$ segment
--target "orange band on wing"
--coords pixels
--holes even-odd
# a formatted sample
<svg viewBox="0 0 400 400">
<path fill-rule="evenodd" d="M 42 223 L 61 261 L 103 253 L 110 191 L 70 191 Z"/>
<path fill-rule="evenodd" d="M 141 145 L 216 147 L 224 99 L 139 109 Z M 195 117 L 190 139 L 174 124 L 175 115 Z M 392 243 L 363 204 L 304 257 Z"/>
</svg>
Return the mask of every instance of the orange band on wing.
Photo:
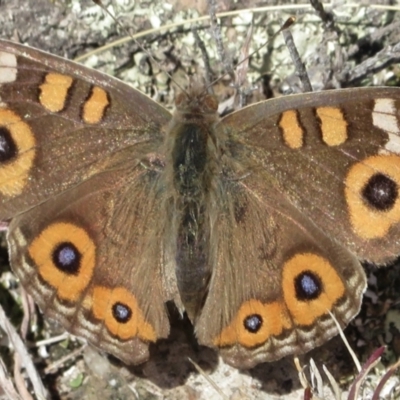
<svg viewBox="0 0 400 400">
<path fill-rule="evenodd" d="M 67 75 L 56 73 L 48 73 L 45 77 L 45 81 L 40 87 L 39 101 L 42 106 L 51 112 L 60 112 L 65 108 L 68 96 L 69 90 L 72 88 L 73 78 Z"/>
<path fill-rule="evenodd" d="M 100 122 L 103 118 L 106 110 L 110 103 L 107 92 L 101 88 L 95 86 L 92 89 L 91 93 L 89 97 L 85 102 L 83 108 L 82 117 L 85 122 L 89 124 L 95 124 Z"/>
<path fill-rule="evenodd" d="M 284 141 L 285 144 L 292 149 L 297 149 L 302 147 L 304 143 L 304 128 L 300 125 L 298 113 L 296 110 L 289 110 L 282 113 L 278 124 L 281 130 Z"/>
<path fill-rule="evenodd" d="M 320 127 L 323 141 L 329 146 L 337 146 L 344 143 L 347 140 L 348 136 L 347 122 L 345 118 L 341 109 L 336 107 L 319 107 L 316 109 L 316 113 L 319 118 L 321 123 Z"/>
</svg>

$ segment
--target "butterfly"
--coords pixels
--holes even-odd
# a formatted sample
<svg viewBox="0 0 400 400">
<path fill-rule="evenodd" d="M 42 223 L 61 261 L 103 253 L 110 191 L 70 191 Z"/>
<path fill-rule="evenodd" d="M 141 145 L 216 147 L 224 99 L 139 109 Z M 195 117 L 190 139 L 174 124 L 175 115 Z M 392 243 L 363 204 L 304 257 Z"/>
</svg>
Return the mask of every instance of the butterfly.
<svg viewBox="0 0 400 400">
<path fill-rule="evenodd" d="M 229 364 L 242 368 L 308 351 L 338 334 L 332 313 L 343 327 L 358 313 L 367 281 L 360 260 L 381 264 L 391 262 L 400 252 L 399 230 L 400 224 L 400 90 L 396 88 L 358 88 L 294 95 L 257 103 L 219 119 L 218 101 L 201 87 L 177 95 L 174 114 L 141 93 L 118 80 L 75 63 L 22 45 L 0 40 L 0 219 L 9 222 L 7 238 L 12 269 L 45 314 L 58 321 L 68 330 L 131 365 L 148 360 L 150 344 L 168 336 L 170 328 L 166 303 L 172 302 L 180 312 L 188 315 L 199 343 L 216 349 Z"/>
</svg>

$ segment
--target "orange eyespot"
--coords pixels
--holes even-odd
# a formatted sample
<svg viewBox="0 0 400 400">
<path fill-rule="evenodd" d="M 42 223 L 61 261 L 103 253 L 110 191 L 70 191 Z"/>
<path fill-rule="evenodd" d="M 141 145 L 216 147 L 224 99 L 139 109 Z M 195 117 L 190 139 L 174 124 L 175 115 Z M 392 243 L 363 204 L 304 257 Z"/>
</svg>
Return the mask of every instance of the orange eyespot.
<svg viewBox="0 0 400 400">
<path fill-rule="evenodd" d="M 386 235 L 391 227 L 400 222 L 400 198 L 399 194 L 400 186 L 400 157 L 396 155 L 379 155 L 367 158 L 353 165 L 348 172 L 345 182 L 345 194 L 349 215 L 351 225 L 355 233 L 363 239 L 373 239 L 382 237 Z"/>
<path fill-rule="evenodd" d="M 108 330 L 114 335 L 124 340 L 127 340 L 136 337 L 136 336 L 143 340 L 154 342 L 156 339 L 156 335 L 152 326 L 146 322 L 136 300 L 135 296 L 123 287 L 119 287 L 112 289 L 100 286 L 94 288 L 92 304 L 92 310 L 96 319 L 104 321 Z"/>
<path fill-rule="evenodd" d="M 63 222 L 50 225 L 37 235 L 30 245 L 28 249 L 29 254 L 38 269 L 39 274 L 43 280 L 55 289 L 59 298 L 67 301 L 76 302 L 79 298 L 91 280 L 96 261 L 95 248 L 95 244 L 84 229 L 71 223 L 65 223 Z"/>
<path fill-rule="evenodd" d="M 310 253 L 299 253 L 286 262 L 283 269 L 282 282 L 284 300 L 290 314 L 296 324 L 306 326 L 312 325 L 316 319 L 328 313 L 336 302 L 345 295 L 345 290 L 344 283 L 328 260 L 316 254 Z"/>
<path fill-rule="evenodd" d="M 263 303 L 254 299 L 246 302 L 241 306 L 236 316 L 230 325 L 228 325 L 214 341 L 214 344 L 219 347 L 229 346 L 237 343 L 249 348 L 262 344 L 272 337 L 280 335 L 286 329 L 291 328 L 291 322 L 283 305 L 279 302 L 267 303 Z"/>
<path fill-rule="evenodd" d="M 8 197 L 14 197 L 20 194 L 26 185 L 34 162 L 36 151 L 36 143 L 34 135 L 30 127 L 22 118 L 12 111 L 8 109 L 0 109 L 0 139 L 1 143 L 0 160 L 0 193 Z"/>
</svg>

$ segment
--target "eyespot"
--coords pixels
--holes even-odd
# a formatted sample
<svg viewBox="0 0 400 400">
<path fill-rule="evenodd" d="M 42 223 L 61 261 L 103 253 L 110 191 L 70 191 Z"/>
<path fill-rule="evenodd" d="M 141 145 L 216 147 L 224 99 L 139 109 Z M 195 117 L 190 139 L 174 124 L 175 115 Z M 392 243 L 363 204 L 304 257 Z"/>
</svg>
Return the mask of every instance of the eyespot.
<svg viewBox="0 0 400 400">
<path fill-rule="evenodd" d="M 342 280 L 328 260 L 319 255 L 311 253 L 298 253 L 291 258 L 284 264 L 282 278 L 282 283 L 284 300 L 290 315 L 297 325 L 308 326 L 313 324 L 317 318 L 327 314 L 329 309 L 331 311 L 335 303 L 345 295 L 345 287 Z"/>
<path fill-rule="evenodd" d="M 220 347 L 233 345 L 237 343 L 250 348 L 265 343 L 272 337 L 281 335 L 285 330 L 292 329 L 293 323 L 304 326 L 311 326 L 317 318 L 327 314 L 333 307 L 336 302 L 344 296 L 345 292 L 344 283 L 328 260 L 316 254 L 310 253 L 298 253 L 286 262 L 283 267 L 282 278 L 283 301 L 266 303 L 253 299 L 246 302 L 242 305 L 232 322 L 228 325 L 214 341 L 215 345 Z"/>
<path fill-rule="evenodd" d="M 230 346 L 238 343 L 243 346 L 250 348 L 263 344 L 272 337 L 282 334 L 285 329 L 289 329 L 292 325 L 285 307 L 279 302 L 264 303 L 258 300 L 252 299 L 243 304 L 230 324 L 224 328 L 220 335 L 212 342 L 219 347 Z"/>
<path fill-rule="evenodd" d="M 96 286 L 93 291 L 92 300 L 92 311 L 95 318 L 101 321 L 103 321 L 109 332 L 115 336 L 123 340 L 128 340 L 137 337 L 143 340 L 153 342 L 157 339 L 156 334 L 152 326 L 145 320 L 144 316 L 139 307 L 136 297 L 126 289 L 122 287 L 110 288 L 102 286 Z"/>
<path fill-rule="evenodd" d="M 380 155 L 367 158 L 355 164 L 349 170 L 345 182 L 345 195 L 351 226 L 354 232 L 363 239 L 370 239 L 381 238 L 388 234 L 389 229 L 400 222 L 400 198 L 399 194 L 400 180 L 400 157 L 396 155 Z"/>
<path fill-rule="evenodd" d="M 82 294 L 89 283 L 92 277 L 96 259 L 95 251 L 96 249 L 94 242 L 83 228 L 71 223 L 62 223 L 51 224 L 40 232 L 32 242 L 28 248 L 28 252 L 32 260 L 36 265 L 40 276 L 46 283 L 55 289 L 59 298 L 67 301 L 76 302 Z"/>
<path fill-rule="evenodd" d="M 30 171 L 33 165 L 36 152 L 34 135 L 29 125 L 22 120 L 17 114 L 10 110 L 0 108 L 0 193 L 5 196 L 12 197 L 19 195 L 26 185 Z"/>
</svg>

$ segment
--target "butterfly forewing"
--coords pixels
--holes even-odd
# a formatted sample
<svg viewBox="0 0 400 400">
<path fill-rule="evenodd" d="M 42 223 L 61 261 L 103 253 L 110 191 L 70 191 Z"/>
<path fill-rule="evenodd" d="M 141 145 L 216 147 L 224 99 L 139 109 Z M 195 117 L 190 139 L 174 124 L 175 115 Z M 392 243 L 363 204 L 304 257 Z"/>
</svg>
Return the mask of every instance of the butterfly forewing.
<svg viewBox="0 0 400 400">
<path fill-rule="evenodd" d="M 398 88 L 361 88 L 291 96 L 261 103 L 248 107 L 225 118 L 222 123 L 230 132 L 236 147 L 238 142 L 243 146 L 242 153 L 246 155 L 246 162 L 250 167 L 266 171 L 295 206 L 333 237 L 353 252 L 361 259 L 383 264 L 394 259 L 400 251 L 400 201 L 399 197 L 400 177 L 400 93 Z"/>
<path fill-rule="evenodd" d="M 90 178 L 101 171 L 109 169 L 121 158 L 118 153 L 129 148 L 131 158 L 146 163 L 146 156 L 157 152 L 163 140 L 161 129 L 170 119 L 170 113 L 145 96 L 116 79 L 112 78 L 69 61 L 12 42 L 0 41 L 0 118 L 2 174 L 0 178 L 0 218 L 7 219 Z"/>
</svg>

